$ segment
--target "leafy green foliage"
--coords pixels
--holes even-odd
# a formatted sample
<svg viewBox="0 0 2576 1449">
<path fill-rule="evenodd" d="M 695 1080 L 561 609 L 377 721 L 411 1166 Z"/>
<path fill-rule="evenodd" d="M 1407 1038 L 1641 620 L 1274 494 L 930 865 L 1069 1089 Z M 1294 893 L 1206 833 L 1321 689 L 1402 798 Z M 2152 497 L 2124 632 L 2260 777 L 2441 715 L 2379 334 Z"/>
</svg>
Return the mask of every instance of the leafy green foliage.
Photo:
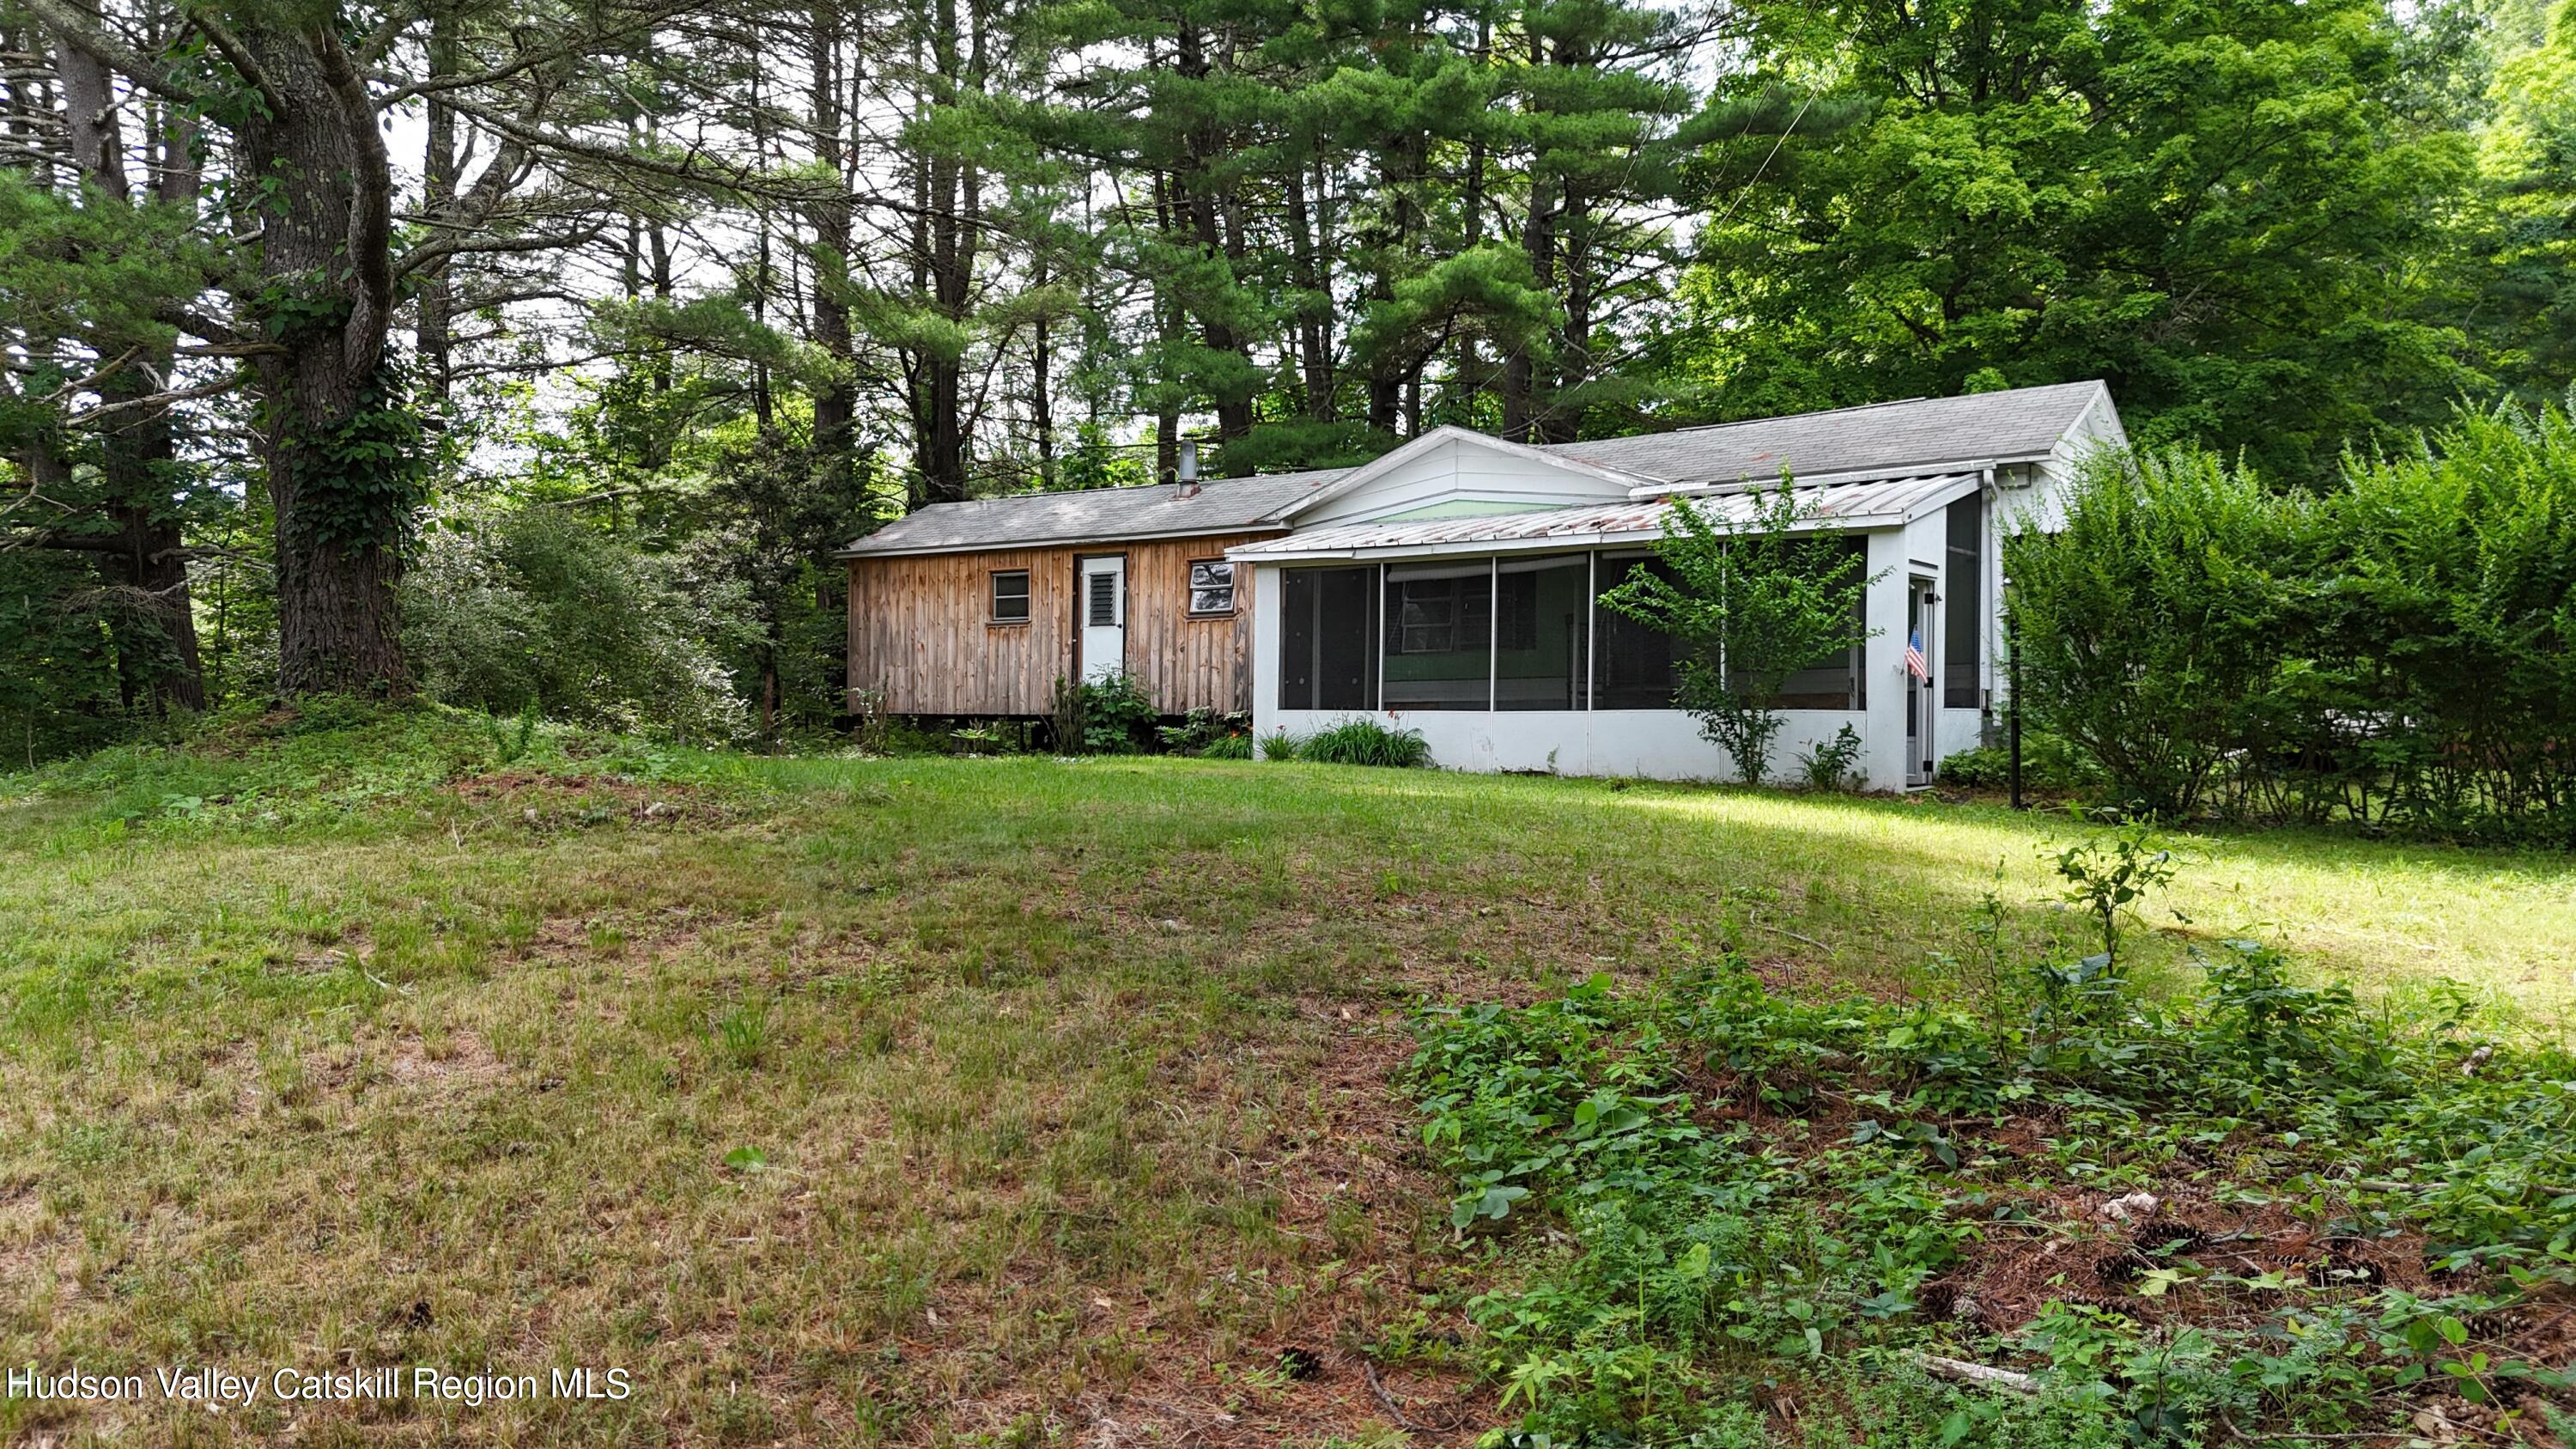
<svg viewBox="0 0 2576 1449">
<path fill-rule="evenodd" d="M 2207 808 L 2258 822 L 2335 820 L 2433 832 L 2576 840 L 2576 774 L 2559 742 L 2576 687 L 2576 420 L 2555 404 L 2535 411 L 2465 409 L 2418 450 L 2355 459 L 2332 493 L 2274 493 L 2253 473 L 2196 452 L 2098 458 L 2083 477 L 2062 534 L 2014 536 L 2005 549 L 2026 710 L 2097 761 L 2115 802 L 2174 817 Z"/>
<path fill-rule="evenodd" d="M 1684 288 L 1691 319 L 1681 342 L 1723 417 L 1745 417 L 2017 385 L 2106 378 L 2140 442 L 2196 441 L 2254 458 L 2272 477 L 2328 477 L 2347 441 L 2391 437 L 2434 420 L 2461 388 L 2484 386 L 2441 260 L 2455 243 L 2445 227 L 2476 191 L 2468 127 L 2417 100 L 2413 83 L 2451 58 L 2418 45 L 2409 14 L 2366 0 L 2286 6 L 2255 0 L 2176 6 L 2141 0 L 2082 7 L 2053 0 L 1844 0 L 1833 5 L 1759 4 L 1755 45 L 1766 55 L 1741 91 L 1793 76 L 1815 103 L 1793 127 L 1749 119 L 1711 181 L 1725 203 Z"/>
<path fill-rule="evenodd" d="M 1088 753 L 1126 753 L 1143 749 L 1160 715 L 1142 684 L 1131 675 L 1121 672 L 1075 686 L 1071 691 L 1080 747 Z"/>
<path fill-rule="evenodd" d="M 1295 757 L 1312 762 L 1398 768 L 1422 768 L 1432 763 L 1429 745 L 1418 729 L 1388 726 L 1368 717 L 1356 716 L 1335 722 L 1294 743 Z"/>
<path fill-rule="evenodd" d="M 1843 790 L 1851 788 L 1858 775 L 1857 765 L 1864 746 L 1863 738 L 1848 724 L 1843 724 L 1832 739 L 1818 742 L 1800 753 L 1799 765 L 1808 787 L 1817 790 Z"/>
<path fill-rule="evenodd" d="M 1817 502 L 1802 503 L 1785 476 L 1777 487 L 1750 490 L 1751 516 L 1740 523 L 1714 516 L 1685 498 L 1668 510 L 1658 553 L 1671 570 L 1669 578 L 1641 567 L 1601 596 L 1603 606 L 1674 635 L 1681 647 L 1679 702 L 1700 721 L 1703 735 L 1729 752 L 1745 784 L 1761 783 L 1781 724 L 1776 707 L 1791 676 L 1875 634 L 1863 622 L 1862 602 L 1869 582 L 1865 563 L 1839 535 L 1812 528 Z"/>
<path fill-rule="evenodd" d="M 1178 725 L 1157 726 L 1156 737 L 1167 752 L 1215 758 L 1250 759 L 1253 753 L 1247 713 L 1222 713 L 1205 706 L 1190 711 Z"/>
<path fill-rule="evenodd" d="M 749 721 L 719 660 L 744 628 L 738 594 L 688 578 L 675 563 L 550 509 L 519 509 L 492 516 L 452 516 L 433 531 L 402 586 L 406 648 L 428 694 L 451 704 L 513 714 L 533 710 L 548 717 L 614 729 L 656 732 L 699 742 L 726 742 L 745 736 Z"/>
<path fill-rule="evenodd" d="M 1456 1183 L 1451 1226 L 1513 1284 L 1469 1301 L 1487 1365 L 1526 1442 L 1771 1442 L 1743 1425 L 1744 1393 L 1757 1380 L 1809 1398 L 1866 1376 L 1905 1385 L 1880 1396 L 1893 1418 L 1925 1424 L 1915 1443 L 2186 1443 L 2220 1431 L 2344 1432 L 2387 1425 L 2400 1398 L 2436 1382 L 2491 1399 L 2506 1385 L 2576 1388 L 2544 1365 L 2489 1352 L 2461 1324 L 2576 1282 L 2576 1197 L 2550 1185 L 2576 1176 L 2576 1140 L 2565 1136 L 2574 1063 L 2564 1053 L 2469 1035 L 2456 1005 L 2410 1020 L 2362 1011 L 2347 989 L 2297 984 L 2277 950 L 2239 940 L 2205 957 L 2201 990 L 2171 1010 L 2098 977 L 2101 994 L 2072 1000 L 2030 970 L 1984 1011 L 1862 998 L 1806 1003 L 1773 992 L 1740 956 L 1676 941 L 1649 988 L 1624 994 L 1600 974 L 1527 1006 L 1427 1007 L 1406 1079 L 1424 1114 L 1423 1138 Z M 1976 1289 L 1961 1273 L 1990 1236 L 2040 1229 L 2052 1200 L 2082 1203 L 2178 1172 L 2185 1152 L 2257 1175 L 2204 1189 L 2296 1205 L 2328 1232 L 2424 1232 L 2431 1266 L 2485 1264 L 2499 1271 L 2435 1298 L 2353 1277 L 2272 1275 L 2227 1288 L 2246 1306 L 2200 1322 L 2065 1296 L 2025 1324 L 1986 1326 L 1943 1308 Z M 1915 1367 L 1922 1352 L 2030 1364 L 2041 1393 L 2008 1403 L 1933 1389 Z M 2178 1253 L 2148 1260 L 2127 1291 L 2149 1302 L 2237 1265 Z M 2049 1123 L 2036 1151 L 1981 1135 L 2006 1117 Z M 1838 1443 L 1826 1424 L 1801 1441 Z"/>
</svg>

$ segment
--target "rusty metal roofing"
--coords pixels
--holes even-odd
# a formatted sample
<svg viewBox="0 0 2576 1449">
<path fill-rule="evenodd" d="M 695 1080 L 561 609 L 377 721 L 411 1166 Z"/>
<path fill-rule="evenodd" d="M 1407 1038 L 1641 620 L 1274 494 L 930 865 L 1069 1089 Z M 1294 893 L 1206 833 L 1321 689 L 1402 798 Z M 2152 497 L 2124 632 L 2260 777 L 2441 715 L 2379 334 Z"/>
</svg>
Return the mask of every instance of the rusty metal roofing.
<svg viewBox="0 0 2576 1449">
<path fill-rule="evenodd" d="M 1234 548 L 1228 555 L 1247 560 L 1480 550 L 1514 551 L 1610 542 L 1649 541 L 1661 537 L 1670 500 L 1652 499 L 1602 505 L 1586 505 L 1481 516 L 1372 520 L 1320 527 Z M 1805 527 L 1819 529 L 1882 527 L 1903 523 L 1965 495 L 1979 485 L 1978 473 L 1954 473 L 1883 481 L 1797 488 L 1800 507 L 1812 510 Z M 1752 521 L 1756 500 L 1748 494 L 1735 493 L 1688 500 L 1704 515 L 1722 526 Z"/>
</svg>

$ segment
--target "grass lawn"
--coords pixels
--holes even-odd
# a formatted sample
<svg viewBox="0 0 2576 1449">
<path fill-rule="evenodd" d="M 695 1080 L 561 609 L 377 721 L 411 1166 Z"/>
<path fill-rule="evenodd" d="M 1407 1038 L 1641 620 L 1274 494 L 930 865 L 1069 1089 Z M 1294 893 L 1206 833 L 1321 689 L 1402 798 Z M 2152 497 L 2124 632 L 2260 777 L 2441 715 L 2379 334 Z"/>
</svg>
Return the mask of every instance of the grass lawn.
<svg viewBox="0 0 2576 1449">
<path fill-rule="evenodd" d="M 1389 1074 L 1411 1050 L 1402 1012 L 1423 994 L 1512 999 L 1603 968 L 1644 972 L 1670 936 L 1730 928 L 1802 989 L 1949 992 L 1969 911 L 1992 890 L 2025 940 L 2080 939 L 2079 923 L 2053 909 L 2046 851 L 2075 833 L 2065 819 L 1922 802 L 1811 800 L 1642 785 L 1172 760 L 750 760 L 672 752 L 496 765 L 491 743 L 452 719 L 399 718 L 326 735 L 254 728 L 184 757 L 138 752 L 0 785 L 0 1362 L 118 1374 L 205 1364 L 264 1377 L 248 1406 L 0 1404 L 0 1435 L 74 1442 L 1222 1443 L 1457 1442 L 1502 1416 L 1444 1351 L 1477 1258 L 1447 1246 L 1446 1180 L 1428 1169 Z M 2576 1002 L 2576 869 L 2565 859 L 2279 835 L 2197 840 L 2145 955 L 2171 969 L 2193 939 L 2260 931 L 2315 969 L 2398 995 L 2453 977 L 2544 1033 Z M 264 1376 L 387 1364 L 506 1374 L 622 1369 L 623 1400 L 282 1404 Z M 1394 1343 L 1402 1366 L 1372 1373 L 1362 1351 Z"/>
</svg>

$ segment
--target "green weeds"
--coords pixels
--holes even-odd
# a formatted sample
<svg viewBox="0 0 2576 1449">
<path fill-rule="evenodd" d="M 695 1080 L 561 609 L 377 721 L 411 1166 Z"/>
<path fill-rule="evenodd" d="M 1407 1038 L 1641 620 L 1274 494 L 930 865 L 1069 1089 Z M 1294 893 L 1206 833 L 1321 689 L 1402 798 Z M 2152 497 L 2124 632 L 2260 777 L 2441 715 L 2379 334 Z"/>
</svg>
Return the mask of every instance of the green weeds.
<svg viewBox="0 0 2576 1449">
<path fill-rule="evenodd" d="M 2042 1417 L 2068 1442 L 2192 1443 L 2249 1432 L 2346 1433 L 2389 1427 L 2437 1395 L 2479 1406 L 2492 1425 L 2565 1409 L 2572 1384 L 2512 1342 L 2514 1311 L 2567 1300 L 2576 1275 L 2576 1182 L 2575 1061 L 2482 1038 L 2457 1008 L 2410 1020 L 2363 1012 L 2346 988 L 2296 985 L 2276 949 L 2236 940 L 2205 956 L 2199 992 L 2169 1007 L 2115 988 L 2071 993 L 2048 977 L 2015 984 L 2010 1012 L 1869 999 L 1802 1003 L 1771 991 L 1738 953 L 1680 942 L 1648 991 L 1622 993 L 1602 974 L 1529 1006 L 1426 1010 L 1407 1080 L 1424 1113 L 1423 1138 L 1455 1178 L 1454 1231 L 1522 1268 L 1466 1306 L 1524 1443 L 1770 1443 L 1741 1421 L 1747 1406 L 1817 1396 L 1900 1418 L 1945 1404 L 1929 1437 L 1868 1442 L 2011 1443 Z M 1886 1372 L 1921 1367 L 1923 1353 L 2027 1368 L 2036 1394 L 1957 1393 Z M 2041 1241 L 2094 1256 L 2096 1274 L 2058 1274 L 2034 1314 L 1978 1305 L 2020 1289 L 2013 1260 Z M 2407 1286 L 2381 1278 L 2398 1254 Z"/>
</svg>

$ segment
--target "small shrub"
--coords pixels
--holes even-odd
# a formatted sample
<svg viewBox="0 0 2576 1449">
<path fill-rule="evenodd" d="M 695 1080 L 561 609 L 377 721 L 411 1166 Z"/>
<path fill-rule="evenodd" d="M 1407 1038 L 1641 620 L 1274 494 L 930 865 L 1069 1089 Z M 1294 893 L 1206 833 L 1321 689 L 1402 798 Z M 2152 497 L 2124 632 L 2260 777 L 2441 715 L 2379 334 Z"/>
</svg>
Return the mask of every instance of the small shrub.
<svg viewBox="0 0 2576 1449">
<path fill-rule="evenodd" d="M 1314 762 L 1400 768 L 1426 767 L 1432 760 L 1427 742 L 1418 730 L 1386 726 L 1366 717 L 1351 717 L 1329 726 L 1297 746 L 1300 757 Z"/>
<path fill-rule="evenodd" d="M 1250 758 L 1248 731 L 1249 716 L 1241 713 L 1222 713 L 1207 707 L 1193 708 L 1179 725 L 1157 726 L 1156 733 L 1164 748 L 1172 753 L 1230 758 Z M 1243 751 L 1239 754 L 1218 754 L 1217 745 L 1229 740 L 1243 740 Z"/>
<path fill-rule="evenodd" d="M 1838 791 L 1851 788 L 1858 778 L 1856 766 L 1863 747 L 1862 737 L 1848 724 L 1843 724 L 1832 740 L 1819 743 L 1800 753 L 1799 762 L 1809 788 L 1820 791 Z"/>
<path fill-rule="evenodd" d="M 1248 733 L 1225 735 L 1209 743 L 1200 753 L 1202 758 L 1247 761 L 1254 759 L 1254 741 Z"/>
<path fill-rule="evenodd" d="M 1300 742 L 1285 729 L 1279 729 L 1262 738 L 1259 743 L 1259 755 L 1261 759 L 1277 762 L 1295 761 L 1301 757 Z"/>
<path fill-rule="evenodd" d="M 1054 715 L 1059 746 L 1091 753 L 1128 753 L 1142 748 L 1159 715 L 1152 701 L 1133 676 L 1123 673 L 1069 687 L 1059 680 Z"/>
<path fill-rule="evenodd" d="M 2083 753 L 2061 737 L 2042 731 L 2026 731 L 2023 739 L 2022 782 L 2026 791 L 2061 796 L 2085 793 L 2101 782 L 2100 772 Z M 2004 790 L 2010 786 L 2010 751 L 2007 745 L 1995 744 L 1953 754 L 1939 762 L 1938 777 L 1943 784 L 1965 789 Z"/>
</svg>

